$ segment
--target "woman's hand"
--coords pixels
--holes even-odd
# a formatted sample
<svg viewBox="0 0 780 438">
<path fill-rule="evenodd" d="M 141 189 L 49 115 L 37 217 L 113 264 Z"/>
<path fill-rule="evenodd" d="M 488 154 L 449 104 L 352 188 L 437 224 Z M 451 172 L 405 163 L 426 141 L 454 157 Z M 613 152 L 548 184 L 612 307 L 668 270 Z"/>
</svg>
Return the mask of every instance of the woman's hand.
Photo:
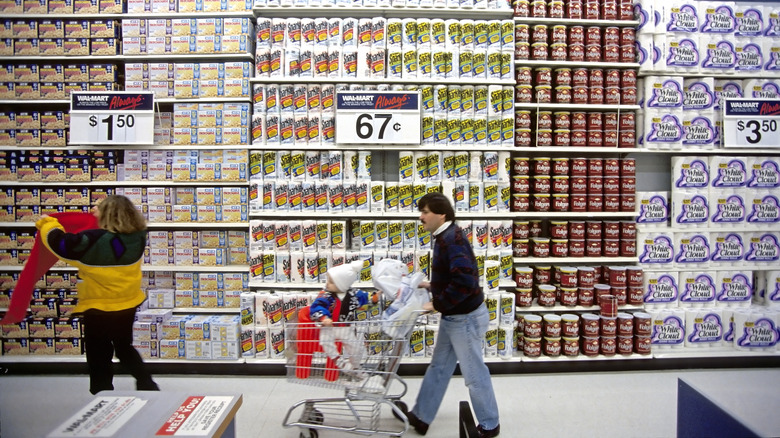
<svg viewBox="0 0 780 438">
<path fill-rule="evenodd" d="M 435 310 L 432 302 L 427 302 L 423 304 L 422 308 L 426 311 L 433 311 Z"/>
<path fill-rule="evenodd" d="M 424 288 L 430 290 L 430 282 L 428 281 L 421 281 L 418 285 L 419 288 Z"/>
<path fill-rule="evenodd" d="M 331 327 L 333 326 L 333 322 L 331 318 L 325 317 L 320 321 L 322 325 L 327 327 Z"/>
</svg>

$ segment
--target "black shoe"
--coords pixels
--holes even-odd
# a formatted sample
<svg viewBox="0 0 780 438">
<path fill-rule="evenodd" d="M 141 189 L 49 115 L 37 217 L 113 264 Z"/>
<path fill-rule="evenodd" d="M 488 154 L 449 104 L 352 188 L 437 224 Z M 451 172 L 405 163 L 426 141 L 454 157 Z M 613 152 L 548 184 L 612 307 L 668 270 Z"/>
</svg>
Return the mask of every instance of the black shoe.
<svg viewBox="0 0 780 438">
<path fill-rule="evenodd" d="M 403 405 L 398 405 L 399 407 L 407 418 L 409 423 L 414 429 L 417 433 L 424 436 L 428 432 L 429 425 L 421 420 L 407 408 L 405 404 Z"/>
<path fill-rule="evenodd" d="M 485 430 L 480 424 L 477 428 L 479 435 L 480 438 L 490 438 L 498 436 L 500 432 L 500 425 L 498 425 L 493 429 L 489 430 Z"/>
</svg>

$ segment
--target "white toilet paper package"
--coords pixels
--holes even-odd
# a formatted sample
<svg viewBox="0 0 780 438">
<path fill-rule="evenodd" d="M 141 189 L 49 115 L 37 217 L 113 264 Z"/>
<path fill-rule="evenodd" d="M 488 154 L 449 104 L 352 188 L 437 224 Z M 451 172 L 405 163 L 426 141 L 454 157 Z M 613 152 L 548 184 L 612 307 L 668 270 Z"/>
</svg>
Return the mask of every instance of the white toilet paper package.
<svg viewBox="0 0 780 438">
<path fill-rule="evenodd" d="M 393 301 L 383 313 L 382 318 L 383 331 L 390 337 L 394 338 L 403 337 L 414 324 L 417 317 L 424 304 L 429 301 L 427 290 L 417 287 L 424 278 L 423 272 L 415 272 L 409 276 L 407 265 L 400 261 L 389 259 L 382 259 L 372 267 L 372 280 L 375 287 L 382 291 L 385 296 L 393 297 Z"/>
</svg>

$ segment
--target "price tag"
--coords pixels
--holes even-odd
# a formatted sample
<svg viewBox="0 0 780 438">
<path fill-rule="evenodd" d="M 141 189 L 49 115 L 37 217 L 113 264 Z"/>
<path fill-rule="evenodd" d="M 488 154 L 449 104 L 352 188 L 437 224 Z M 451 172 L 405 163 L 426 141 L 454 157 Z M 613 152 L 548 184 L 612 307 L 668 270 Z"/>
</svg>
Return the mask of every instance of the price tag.
<svg viewBox="0 0 780 438">
<path fill-rule="evenodd" d="M 154 112 L 153 93 L 147 92 L 78 92 L 71 95 L 70 145 L 130 144 L 137 145 L 154 145 Z"/>
<path fill-rule="evenodd" d="M 780 148 L 780 108 L 780 99 L 761 99 L 737 98 L 724 100 L 723 131 L 724 131 L 723 144 L 725 148 Z"/>
<path fill-rule="evenodd" d="M 421 143 L 422 122 L 419 92 L 387 91 L 383 92 L 340 92 L 336 94 L 337 103 L 336 108 L 335 140 L 336 144 L 371 144 L 388 145 L 392 144 L 417 145 Z"/>
</svg>

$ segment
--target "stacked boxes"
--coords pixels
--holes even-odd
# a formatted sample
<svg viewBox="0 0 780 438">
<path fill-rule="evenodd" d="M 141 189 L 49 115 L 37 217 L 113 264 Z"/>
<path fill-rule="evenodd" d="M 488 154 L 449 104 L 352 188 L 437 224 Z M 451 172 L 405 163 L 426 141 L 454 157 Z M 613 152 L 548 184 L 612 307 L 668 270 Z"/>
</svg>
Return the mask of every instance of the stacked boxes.
<svg viewBox="0 0 780 438">
<path fill-rule="evenodd" d="M 145 252 L 144 263 L 154 266 L 212 266 L 247 265 L 247 234 L 243 231 L 191 231 L 149 231 L 149 244 Z M 171 210 L 170 206 L 167 210 Z"/>
<path fill-rule="evenodd" d="M 48 20 L 9 20 L 4 22 L 0 29 L 0 56 L 62 56 L 66 54 L 70 56 L 86 56 L 93 55 L 102 56 L 118 54 L 118 22 L 111 20 L 93 20 L 75 19 L 62 20 L 58 19 Z"/>
<path fill-rule="evenodd" d="M 254 28 L 250 18 L 199 18 L 195 19 L 183 18 L 181 19 L 132 19 L 122 20 L 122 55 L 210 54 L 254 53 Z"/>
<path fill-rule="evenodd" d="M 249 96 L 249 79 L 252 73 L 252 67 L 250 62 L 239 61 L 235 62 L 191 63 L 128 63 L 125 67 L 125 89 L 129 91 L 152 91 L 157 98 L 206 98 L 229 97 L 236 98 Z"/>
</svg>

